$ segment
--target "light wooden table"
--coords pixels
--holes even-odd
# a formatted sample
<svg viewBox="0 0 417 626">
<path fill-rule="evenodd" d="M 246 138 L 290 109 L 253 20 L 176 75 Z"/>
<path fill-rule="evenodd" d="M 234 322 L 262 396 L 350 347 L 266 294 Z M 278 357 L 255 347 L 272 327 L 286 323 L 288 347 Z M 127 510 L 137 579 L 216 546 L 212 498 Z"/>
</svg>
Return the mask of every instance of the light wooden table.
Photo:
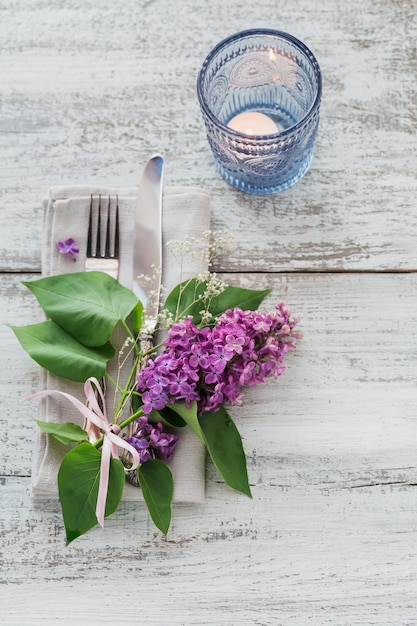
<svg viewBox="0 0 417 626">
<path fill-rule="evenodd" d="M 77 624 L 212 625 L 417 625 L 417 148 L 416 144 L 417 104 L 416 2 L 412 0 L 319 0 L 243 2 L 236 0 L 127 0 L 79 1 L 6 0 L 0 3 L 1 304 L 0 435 L 0 624 L 7 626 L 58 623 Z M 157 533 L 143 508 L 126 503 L 105 524 L 65 548 L 59 505 L 39 510 L 30 500 L 30 476 L 36 406 L 22 401 L 39 386 L 39 370 L 21 350 L 7 324 L 24 324 L 40 319 L 39 309 L 20 281 L 40 273 L 41 202 L 51 185 L 88 183 L 136 185 L 145 160 L 157 150 L 166 156 L 166 185 L 199 185 L 212 195 L 212 229 L 233 231 L 238 247 L 231 257 L 220 261 L 216 269 L 236 284 L 274 287 L 267 305 L 283 298 L 301 318 L 304 337 L 280 381 L 252 391 L 242 409 L 233 411 L 247 451 L 253 501 L 229 490 L 207 462 L 207 500 L 202 506 L 177 507 L 168 538 Z M 272 197 L 251 197 L 233 190 L 215 172 L 196 98 L 195 77 L 207 52 L 224 36 L 254 26 L 271 27 L 292 33 L 312 48 L 320 62 L 324 81 L 321 124 L 313 166 L 296 187 Z"/>
</svg>

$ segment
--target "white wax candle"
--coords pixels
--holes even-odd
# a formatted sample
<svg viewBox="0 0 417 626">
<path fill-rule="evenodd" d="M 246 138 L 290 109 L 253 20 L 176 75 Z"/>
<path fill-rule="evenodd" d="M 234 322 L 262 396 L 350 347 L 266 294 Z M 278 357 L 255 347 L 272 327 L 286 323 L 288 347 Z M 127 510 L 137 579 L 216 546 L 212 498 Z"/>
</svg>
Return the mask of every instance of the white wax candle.
<svg viewBox="0 0 417 626">
<path fill-rule="evenodd" d="M 227 125 L 232 129 L 248 135 L 268 135 L 277 133 L 279 130 L 274 121 L 268 116 L 259 112 L 250 111 L 241 113 L 231 119 Z"/>
</svg>

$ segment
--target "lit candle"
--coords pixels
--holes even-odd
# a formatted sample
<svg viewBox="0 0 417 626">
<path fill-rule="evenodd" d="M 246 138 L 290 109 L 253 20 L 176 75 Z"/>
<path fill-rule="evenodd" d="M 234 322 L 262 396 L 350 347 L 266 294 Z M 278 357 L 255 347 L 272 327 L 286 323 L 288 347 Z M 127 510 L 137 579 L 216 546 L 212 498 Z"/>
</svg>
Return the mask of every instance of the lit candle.
<svg viewBox="0 0 417 626">
<path fill-rule="evenodd" d="M 258 112 L 249 111 L 247 112 L 241 113 L 231 119 L 227 125 L 232 129 L 248 135 L 268 135 L 277 133 L 279 130 L 274 121 L 268 116 Z"/>
</svg>

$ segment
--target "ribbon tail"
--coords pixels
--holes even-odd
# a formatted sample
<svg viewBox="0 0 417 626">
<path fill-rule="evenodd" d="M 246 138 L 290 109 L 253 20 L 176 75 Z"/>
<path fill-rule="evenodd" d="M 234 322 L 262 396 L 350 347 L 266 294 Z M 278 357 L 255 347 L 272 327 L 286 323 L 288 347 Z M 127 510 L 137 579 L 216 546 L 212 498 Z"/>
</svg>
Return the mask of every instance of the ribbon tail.
<svg viewBox="0 0 417 626">
<path fill-rule="evenodd" d="M 136 469 L 140 463 L 140 457 L 138 451 L 130 444 L 126 440 L 111 432 L 106 435 L 112 442 L 115 447 L 112 452 L 112 455 L 118 459 L 118 452 L 117 447 L 120 447 L 126 450 L 131 454 L 132 458 L 132 465 L 129 471 L 132 471 Z"/>
<path fill-rule="evenodd" d="M 101 455 L 102 454 L 100 469 L 99 487 L 96 508 L 96 514 L 97 520 L 101 527 L 104 527 L 104 522 L 105 508 L 107 497 L 109 478 L 111 452 L 111 443 L 106 436 L 104 438 Z"/>
<path fill-rule="evenodd" d="M 107 425 L 107 421 L 102 413 L 98 414 L 91 410 L 87 407 L 79 400 L 74 396 L 70 394 L 56 390 L 44 390 L 35 393 L 25 399 L 32 400 L 42 398 L 53 394 L 57 394 L 64 397 L 71 402 L 76 409 L 86 418 L 93 422 L 97 426 L 101 429 Z"/>
<path fill-rule="evenodd" d="M 100 469 L 99 487 L 96 508 L 96 514 L 97 520 L 101 527 L 104 527 L 104 519 L 106 502 L 107 498 L 111 457 L 118 458 L 118 446 L 122 447 L 129 451 L 133 459 L 132 470 L 136 468 L 139 464 L 139 455 L 136 449 L 117 435 L 110 431 L 105 434 L 101 453 L 102 455 Z"/>
</svg>

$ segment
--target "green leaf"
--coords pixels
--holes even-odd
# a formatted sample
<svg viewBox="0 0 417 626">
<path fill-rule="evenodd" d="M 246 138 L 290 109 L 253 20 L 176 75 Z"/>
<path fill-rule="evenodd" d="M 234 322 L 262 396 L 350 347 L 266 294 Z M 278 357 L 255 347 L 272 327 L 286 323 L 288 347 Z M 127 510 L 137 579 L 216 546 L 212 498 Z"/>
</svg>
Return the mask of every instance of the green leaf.
<svg viewBox="0 0 417 626">
<path fill-rule="evenodd" d="M 220 407 L 218 411 L 214 413 L 206 412 L 198 419 L 205 438 L 210 455 L 215 465 L 227 483 L 233 488 L 251 497 L 251 493 L 248 481 L 246 459 L 240 435 L 234 423 L 224 408 Z"/>
<path fill-rule="evenodd" d="M 135 335 L 138 335 L 141 328 L 142 328 L 143 322 L 143 305 L 141 301 L 138 301 L 132 312 L 132 321 L 133 331 Z"/>
<path fill-rule="evenodd" d="M 97 524 L 97 520 L 95 511 L 97 502 L 100 472 L 101 454 L 95 447 L 88 443 L 82 443 L 64 456 L 58 474 L 58 487 L 64 522 L 66 531 L 67 545 L 77 538 L 85 533 Z M 111 458 L 110 464 L 109 481 L 105 512 L 105 517 L 111 515 L 117 508 L 122 496 L 125 479 L 125 475 L 123 466 L 119 459 Z"/>
<path fill-rule="evenodd" d="M 202 297 L 206 289 L 207 283 L 196 278 L 192 278 L 177 285 L 170 293 L 166 299 L 163 307 L 174 315 L 174 320 L 186 316 L 192 316 L 194 321 L 200 319 L 199 312 L 202 307 L 201 299 L 198 297 Z"/>
<path fill-rule="evenodd" d="M 238 307 L 244 310 L 257 310 L 260 304 L 271 291 L 271 289 L 259 290 L 244 289 L 239 287 L 229 286 L 211 301 L 210 312 L 216 317 L 222 314 L 224 311 Z"/>
<path fill-rule="evenodd" d="M 256 310 L 264 299 L 271 291 L 270 289 L 260 291 L 231 286 L 227 287 L 219 295 L 212 298 L 209 302 L 205 302 L 204 295 L 208 283 L 194 278 L 179 284 L 172 290 L 165 301 L 164 308 L 173 314 L 174 319 L 186 316 L 192 316 L 194 323 L 198 325 L 202 322 L 200 311 L 206 307 L 214 317 L 218 317 L 227 310 L 239 307 L 244 310 Z"/>
<path fill-rule="evenodd" d="M 184 402 L 171 405 L 181 416 L 206 446 L 212 460 L 215 466 L 230 487 L 251 497 L 246 464 L 246 459 L 240 435 L 235 425 L 222 405 L 216 413 L 206 412 L 201 416 L 197 417 L 197 406 L 194 401 L 189 409 Z"/>
<path fill-rule="evenodd" d="M 125 320 L 139 302 L 133 292 L 120 284 L 117 280 L 102 272 L 82 272 L 52 276 L 29 282 L 23 282 L 32 292 L 47 315 L 73 337 L 86 346 L 97 347 L 106 344 L 110 339 L 114 328 L 119 320 Z"/>
<path fill-rule="evenodd" d="M 35 420 L 43 432 L 46 432 L 65 445 L 72 443 L 78 443 L 84 441 L 88 441 L 88 436 L 85 430 L 84 430 L 79 426 L 71 422 L 61 423 L 61 424 L 43 421 L 39 420 Z"/>
<path fill-rule="evenodd" d="M 131 402 L 131 409 L 132 413 L 136 413 L 140 408 L 143 404 L 141 395 L 134 391 L 133 393 L 132 391 Z"/>
<path fill-rule="evenodd" d="M 60 377 L 79 382 L 84 382 L 88 377 L 93 376 L 100 379 L 105 373 L 108 360 L 114 356 L 114 349 L 109 343 L 97 348 L 90 348 L 83 345 L 51 320 L 37 324 L 20 327 L 11 327 L 21 345 L 36 362 L 45 369 Z"/>
<path fill-rule="evenodd" d="M 152 459 L 140 465 L 137 471 L 140 485 L 144 498 L 146 504 L 152 519 L 158 529 L 166 535 L 170 526 L 171 516 L 171 504 L 173 493 L 173 481 L 171 472 L 167 466 L 161 461 L 157 459 Z"/>
<path fill-rule="evenodd" d="M 167 425 L 179 428 L 185 427 L 186 423 L 182 417 L 178 413 L 168 406 L 164 406 L 166 407 L 158 412 L 161 421 Z M 152 412 L 150 416 L 151 421 L 160 421 L 157 419 L 153 419 Z"/>
</svg>

